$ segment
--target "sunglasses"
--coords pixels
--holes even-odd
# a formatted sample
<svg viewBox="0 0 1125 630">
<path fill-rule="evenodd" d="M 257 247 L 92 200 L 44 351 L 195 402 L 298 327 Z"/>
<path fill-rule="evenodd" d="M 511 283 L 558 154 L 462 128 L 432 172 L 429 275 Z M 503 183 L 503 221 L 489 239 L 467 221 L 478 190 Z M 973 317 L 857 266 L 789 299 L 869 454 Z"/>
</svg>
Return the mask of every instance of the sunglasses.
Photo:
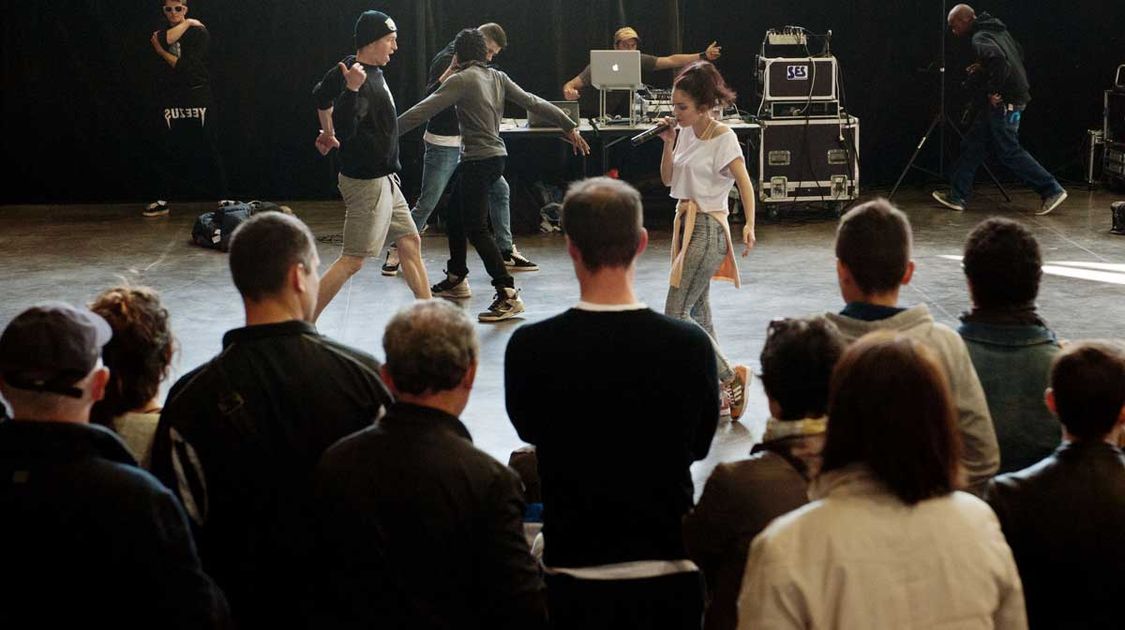
<svg viewBox="0 0 1125 630">
<path fill-rule="evenodd" d="M 166 6 L 162 8 L 165 13 L 174 13 L 172 12 L 178 13 L 182 12 L 187 8 L 182 5 L 175 6 Z"/>
</svg>

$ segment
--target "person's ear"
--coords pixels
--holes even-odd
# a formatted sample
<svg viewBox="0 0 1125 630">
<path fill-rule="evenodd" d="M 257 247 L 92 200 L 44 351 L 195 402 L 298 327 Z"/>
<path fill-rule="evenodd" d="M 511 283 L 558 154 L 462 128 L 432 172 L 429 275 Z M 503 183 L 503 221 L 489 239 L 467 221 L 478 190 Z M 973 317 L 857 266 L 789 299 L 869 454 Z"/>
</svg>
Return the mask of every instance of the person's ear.
<svg viewBox="0 0 1125 630">
<path fill-rule="evenodd" d="M 110 374 L 109 368 L 103 366 L 97 369 L 90 377 L 89 386 L 90 397 L 92 401 L 99 401 L 104 398 L 106 389 Z"/>
<path fill-rule="evenodd" d="M 635 258 L 639 258 L 644 251 L 646 251 L 649 241 L 649 235 L 646 228 L 641 227 L 637 249 L 635 253 Z"/>
<path fill-rule="evenodd" d="M 380 377 L 388 389 L 393 395 L 397 396 L 398 392 L 395 386 L 393 378 L 385 362 L 380 368 Z"/>
<path fill-rule="evenodd" d="M 911 280 L 915 270 L 915 263 L 913 260 L 909 260 L 902 278 L 899 285 L 907 285 Z"/>
<path fill-rule="evenodd" d="M 1056 399 L 1052 388 L 1047 388 L 1044 393 L 1044 401 L 1046 406 L 1052 414 L 1058 416 Z"/>
<path fill-rule="evenodd" d="M 465 390 L 471 390 L 475 381 L 476 374 L 477 372 L 478 362 L 474 360 L 470 365 L 463 378 L 460 384 Z"/>
</svg>

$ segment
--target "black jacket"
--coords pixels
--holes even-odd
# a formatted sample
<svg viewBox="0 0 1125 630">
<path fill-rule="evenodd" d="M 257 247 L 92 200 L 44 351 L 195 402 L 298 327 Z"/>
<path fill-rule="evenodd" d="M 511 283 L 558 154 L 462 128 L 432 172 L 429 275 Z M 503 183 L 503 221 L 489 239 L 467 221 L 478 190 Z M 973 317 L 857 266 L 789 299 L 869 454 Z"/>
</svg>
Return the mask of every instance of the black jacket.
<svg viewBox="0 0 1125 630">
<path fill-rule="evenodd" d="M 317 563 L 311 571 L 310 627 L 321 628 L 504 629 L 533 629 L 545 626 L 544 589 L 521 527 L 524 505 L 517 476 L 510 470 L 473 446 L 469 433 L 458 419 L 436 409 L 397 403 L 374 426 L 339 442 L 326 452 L 317 471 L 316 504 L 319 527 L 310 553 Z"/>
<path fill-rule="evenodd" d="M 310 323 L 295 321 L 244 327 L 225 333 L 222 354 L 181 378 L 171 390 L 159 421 L 152 457 L 153 472 L 182 498 L 194 522 L 203 565 L 225 592 L 240 627 L 288 626 L 298 608 L 293 596 L 306 579 L 299 564 L 312 473 L 323 452 L 340 438 L 369 426 L 391 399 L 378 375 L 379 363 L 371 356 L 320 335 Z"/>
<path fill-rule="evenodd" d="M 437 90 L 441 84 L 437 81 L 449 66 L 454 56 L 454 42 L 450 42 L 447 46 L 437 53 L 431 61 L 427 82 L 427 96 Z M 432 134 L 448 136 L 460 136 L 459 122 L 456 113 L 456 106 L 449 108 L 434 116 L 428 121 L 426 130 Z"/>
<path fill-rule="evenodd" d="M 972 37 L 972 44 L 977 60 L 983 67 L 983 74 L 980 79 L 981 85 L 986 94 L 1000 93 L 1005 103 L 1017 105 L 1026 105 L 1030 100 L 1029 85 L 1024 65 L 1023 50 L 1010 34 L 1003 22 L 987 13 L 981 13 L 974 22 Z"/>
<path fill-rule="evenodd" d="M 1121 450 L 1103 442 L 1064 443 L 1053 455 L 1022 471 L 996 477 L 989 489 L 987 500 L 996 512 L 1017 564 L 1023 584 L 1030 628 L 1076 628 L 1093 629 L 1122 627 L 1125 615 L 1122 611 L 1125 593 L 1125 457 Z"/>
<path fill-rule="evenodd" d="M 172 494 L 138 466 L 122 442 L 106 428 L 84 424 L 11 420 L 0 423 L 0 566 L 7 578 L 0 592 L 0 627 L 197 628 L 227 627 L 228 614 L 223 596 L 202 570 L 184 512 Z"/>
</svg>

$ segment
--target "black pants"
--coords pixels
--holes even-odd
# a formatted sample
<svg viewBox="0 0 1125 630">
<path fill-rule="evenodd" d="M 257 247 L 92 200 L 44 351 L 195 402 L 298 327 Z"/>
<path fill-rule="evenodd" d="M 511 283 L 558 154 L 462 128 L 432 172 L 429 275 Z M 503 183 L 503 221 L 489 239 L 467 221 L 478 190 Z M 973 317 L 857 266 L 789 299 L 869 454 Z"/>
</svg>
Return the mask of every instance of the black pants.
<svg viewBox="0 0 1125 630">
<path fill-rule="evenodd" d="M 179 201 L 200 200 L 215 201 L 228 198 L 229 194 L 225 169 L 218 148 L 217 125 L 217 113 L 209 100 L 186 99 L 173 101 L 162 110 L 166 159 L 156 166 L 160 175 L 160 197 Z"/>
<path fill-rule="evenodd" d="M 652 629 L 699 630 L 702 623 L 703 601 L 703 587 L 701 573 L 687 572 L 652 578 L 625 580 L 587 580 L 559 574 L 547 576 L 550 629 L 555 630 L 595 630 Z"/>
<path fill-rule="evenodd" d="M 514 280 L 507 270 L 500 252 L 488 228 L 489 191 L 493 183 L 504 174 L 505 157 L 499 156 L 480 160 L 464 161 L 459 165 L 458 204 L 448 212 L 447 228 L 450 256 L 447 269 L 452 275 L 463 276 L 468 275 L 466 238 L 475 248 L 492 280 L 492 285 L 498 289 L 514 287 Z"/>
</svg>

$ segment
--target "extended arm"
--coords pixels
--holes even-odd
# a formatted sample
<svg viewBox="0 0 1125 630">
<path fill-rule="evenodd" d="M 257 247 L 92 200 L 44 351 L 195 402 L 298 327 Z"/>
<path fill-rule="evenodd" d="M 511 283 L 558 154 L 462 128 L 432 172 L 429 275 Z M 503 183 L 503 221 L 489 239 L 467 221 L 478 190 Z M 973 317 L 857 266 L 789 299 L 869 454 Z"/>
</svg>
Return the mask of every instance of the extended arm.
<svg viewBox="0 0 1125 630">
<path fill-rule="evenodd" d="M 713 62 L 721 56 L 721 47 L 714 40 L 702 53 L 684 53 L 658 57 L 656 61 L 655 70 L 662 70 L 683 67 L 696 60 L 705 59 Z"/>
<path fill-rule="evenodd" d="M 726 168 L 735 179 L 739 192 L 745 218 L 742 239 L 745 246 L 741 256 L 747 256 L 750 250 L 756 244 L 755 225 L 755 192 L 743 158 L 739 157 L 731 161 Z"/>
</svg>

